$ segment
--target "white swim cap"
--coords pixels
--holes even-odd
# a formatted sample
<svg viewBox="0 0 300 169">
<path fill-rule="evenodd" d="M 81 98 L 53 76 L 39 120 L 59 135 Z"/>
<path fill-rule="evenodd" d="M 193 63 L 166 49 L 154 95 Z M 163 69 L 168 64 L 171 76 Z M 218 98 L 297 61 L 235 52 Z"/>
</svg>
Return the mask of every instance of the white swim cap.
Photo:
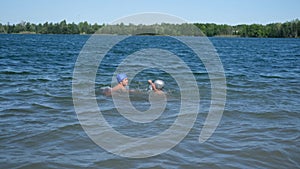
<svg viewBox="0 0 300 169">
<path fill-rule="evenodd" d="M 158 89 L 162 89 L 164 86 L 164 81 L 160 80 L 155 80 L 154 83 L 156 88 Z"/>
</svg>

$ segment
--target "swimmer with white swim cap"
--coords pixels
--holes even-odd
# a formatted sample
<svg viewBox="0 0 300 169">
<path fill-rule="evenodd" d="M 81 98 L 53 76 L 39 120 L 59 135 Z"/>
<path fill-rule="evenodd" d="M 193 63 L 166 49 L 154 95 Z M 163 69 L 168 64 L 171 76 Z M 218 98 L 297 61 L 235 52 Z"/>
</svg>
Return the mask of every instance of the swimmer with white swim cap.
<svg viewBox="0 0 300 169">
<path fill-rule="evenodd" d="M 157 94 L 164 94 L 164 92 L 162 90 L 164 86 L 164 82 L 161 80 L 155 80 L 153 84 L 152 80 L 148 80 L 148 82 L 150 85 L 153 91 Z"/>
</svg>

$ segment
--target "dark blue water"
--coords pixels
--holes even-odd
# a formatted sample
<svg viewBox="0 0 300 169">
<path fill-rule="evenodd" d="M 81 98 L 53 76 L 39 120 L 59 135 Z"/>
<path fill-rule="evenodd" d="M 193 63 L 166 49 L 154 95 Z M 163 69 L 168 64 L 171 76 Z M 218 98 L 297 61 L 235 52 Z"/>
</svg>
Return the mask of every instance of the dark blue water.
<svg viewBox="0 0 300 169">
<path fill-rule="evenodd" d="M 164 45 L 164 49 L 172 49 L 184 58 L 191 58 L 185 60 L 192 69 L 197 80 L 201 97 L 201 109 L 193 128 L 184 140 L 167 152 L 154 157 L 139 159 L 124 158 L 110 153 L 98 146 L 89 138 L 80 125 L 75 112 L 72 97 L 72 80 L 75 63 L 81 49 L 90 36 L 82 35 L 0 35 L 0 168 L 158 168 L 300 168 L 300 75 L 300 39 L 263 39 L 241 38 L 210 38 L 218 53 L 224 68 L 227 84 L 227 97 L 225 109 L 220 124 L 209 140 L 201 144 L 197 140 L 207 114 L 210 100 L 210 82 L 202 64 L 179 46 L 166 45 L 164 37 L 137 36 L 134 44 L 125 51 L 117 48 L 112 51 L 110 55 L 102 64 L 96 79 L 96 92 L 98 103 L 104 110 L 104 117 L 121 133 L 133 136 L 138 135 L 145 137 L 156 134 L 168 128 L 176 117 L 168 111 L 162 117 L 160 122 L 141 127 L 121 117 L 111 105 L 111 98 L 101 95 L 100 88 L 110 84 L 111 76 L 117 65 L 118 60 L 130 53 L 132 48 L 138 49 L 143 45 L 152 47 Z M 132 79 L 131 88 L 142 90 L 148 87 L 146 80 L 160 77 L 168 83 L 165 90 L 169 95 L 168 110 L 174 110 L 179 109 L 179 87 L 168 73 L 152 69 L 148 69 L 142 72 Z M 138 109 L 148 108 L 147 97 L 143 94 L 131 96 L 132 104 Z"/>
</svg>

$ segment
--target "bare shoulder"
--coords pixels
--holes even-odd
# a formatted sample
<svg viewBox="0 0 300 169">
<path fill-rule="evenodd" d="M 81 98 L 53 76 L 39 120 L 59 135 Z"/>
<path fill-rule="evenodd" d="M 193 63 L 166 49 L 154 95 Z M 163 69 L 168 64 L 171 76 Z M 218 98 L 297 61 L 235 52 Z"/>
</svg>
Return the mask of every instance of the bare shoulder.
<svg viewBox="0 0 300 169">
<path fill-rule="evenodd" d="M 127 91 L 126 88 L 120 85 L 117 85 L 111 89 L 111 92 L 126 92 Z"/>
</svg>

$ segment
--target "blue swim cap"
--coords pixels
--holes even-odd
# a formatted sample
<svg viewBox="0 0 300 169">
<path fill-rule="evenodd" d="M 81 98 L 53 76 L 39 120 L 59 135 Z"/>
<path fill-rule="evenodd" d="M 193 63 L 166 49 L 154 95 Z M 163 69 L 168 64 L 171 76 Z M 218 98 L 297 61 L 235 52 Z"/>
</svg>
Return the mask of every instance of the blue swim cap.
<svg viewBox="0 0 300 169">
<path fill-rule="evenodd" d="M 118 83 L 119 83 L 125 79 L 126 77 L 127 79 L 127 75 L 124 73 L 119 74 L 117 75 L 117 79 Z"/>
</svg>

